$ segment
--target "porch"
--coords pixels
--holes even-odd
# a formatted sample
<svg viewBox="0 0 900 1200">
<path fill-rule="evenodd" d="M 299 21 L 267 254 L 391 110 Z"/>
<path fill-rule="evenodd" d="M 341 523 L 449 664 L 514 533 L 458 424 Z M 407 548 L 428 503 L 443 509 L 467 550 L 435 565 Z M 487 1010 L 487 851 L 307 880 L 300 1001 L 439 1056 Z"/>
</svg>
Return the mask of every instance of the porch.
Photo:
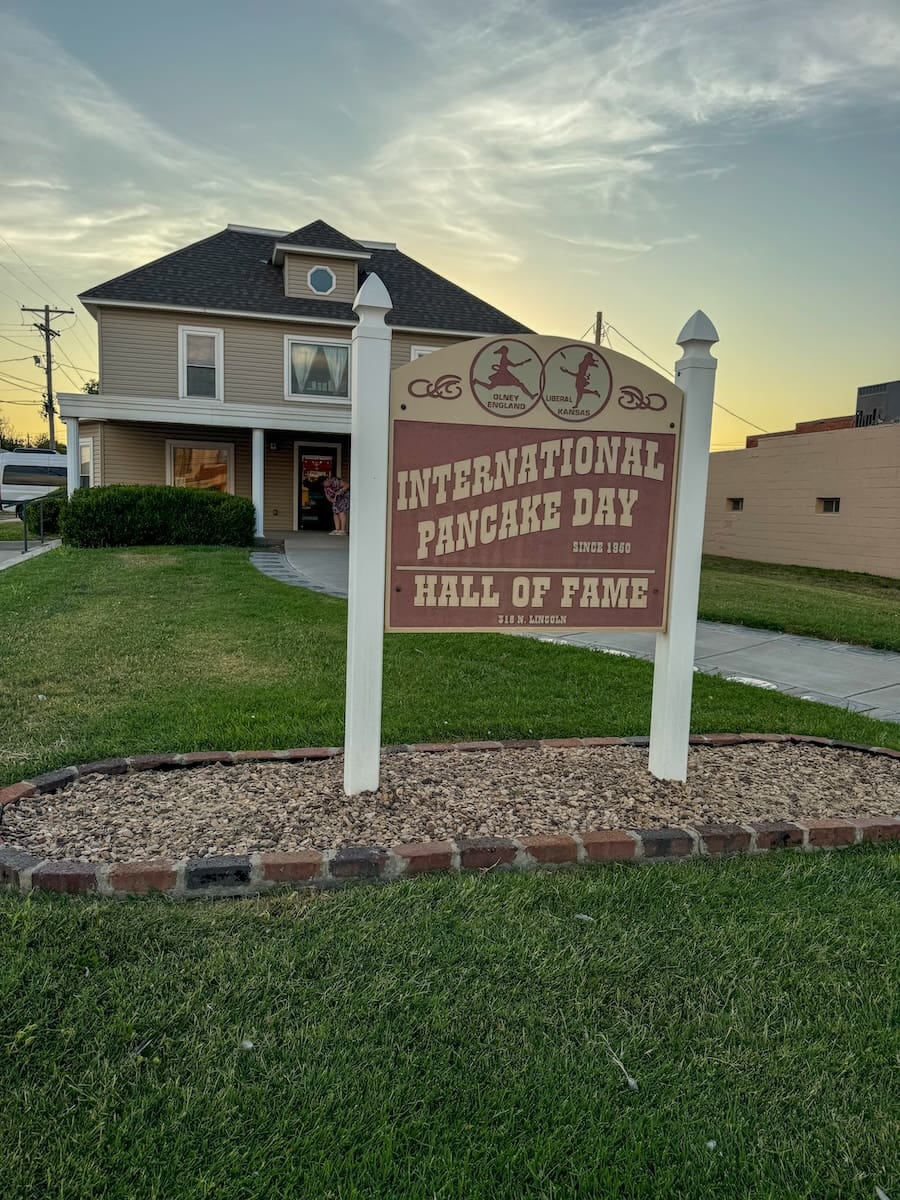
<svg viewBox="0 0 900 1200">
<path fill-rule="evenodd" d="M 119 483 L 164 484 L 222 491 L 251 499 L 256 509 L 256 536 L 280 538 L 303 531 L 327 532 L 332 528 L 331 507 L 324 495 L 323 483 L 331 474 L 349 480 L 350 440 L 348 433 L 254 427 L 193 425 L 185 423 L 67 418 L 68 473 L 70 494 L 77 486 L 100 486 Z"/>
</svg>

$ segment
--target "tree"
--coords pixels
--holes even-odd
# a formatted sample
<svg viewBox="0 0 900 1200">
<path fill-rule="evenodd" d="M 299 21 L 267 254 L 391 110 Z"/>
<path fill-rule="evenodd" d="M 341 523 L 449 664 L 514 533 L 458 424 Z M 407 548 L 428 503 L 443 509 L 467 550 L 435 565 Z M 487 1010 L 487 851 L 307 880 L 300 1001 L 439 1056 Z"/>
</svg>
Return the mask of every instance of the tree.
<svg viewBox="0 0 900 1200">
<path fill-rule="evenodd" d="M 21 439 L 16 435 L 8 419 L 4 415 L 0 414 L 0 450 L 7 449 L 13 449 L 18 445 Z"/>
<path fill-rule="evenodd" d="M 85 385 L 85 394 L 95 395 L 100 393 L 100 384 L 98 379 L 90 379 Z"/>
</svg>

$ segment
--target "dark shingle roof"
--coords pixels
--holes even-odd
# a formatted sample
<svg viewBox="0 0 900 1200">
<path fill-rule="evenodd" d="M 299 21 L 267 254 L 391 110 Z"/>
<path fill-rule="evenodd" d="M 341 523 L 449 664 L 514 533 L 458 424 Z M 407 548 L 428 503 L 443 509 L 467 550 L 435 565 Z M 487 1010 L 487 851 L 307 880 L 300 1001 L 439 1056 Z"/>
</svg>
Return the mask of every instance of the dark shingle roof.
<svg viewBox="0 0 900 1200">
<path fill-rule="evenodd" d="M 320 249 L 329 249 L 367 255 L 368 251 L 361 245 L 322 220 L 316 220 L 276 240 L 281 243 Z"/>
<path fill-rule="evenodd" d="M 298 318 L 356 321 L 350 303 L 285 296 L 282 269 L 271 262 L 273 247 L 282 237 L 229 228 L 81 293 L 79 298 L 89 305 L 92 300 L 114 301 Z M 524 325 L 395 249 L 370 249 L 371 258 L 360 266 L 360 284 L 369 273 L 376 273 L 386 285 L 395 306 L 386 321 L 392 326 L 489 334 L 494 333 L 532 332 Z"/>
</svg>

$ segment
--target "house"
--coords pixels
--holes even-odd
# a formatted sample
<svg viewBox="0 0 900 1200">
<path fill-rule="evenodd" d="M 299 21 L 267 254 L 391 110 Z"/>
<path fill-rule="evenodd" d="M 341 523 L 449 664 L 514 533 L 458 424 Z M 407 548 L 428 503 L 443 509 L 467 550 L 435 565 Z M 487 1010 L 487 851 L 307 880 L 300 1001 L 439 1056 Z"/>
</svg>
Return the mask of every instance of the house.
<svg viewBox="0 0 900 1200">
<path fill-rule="evenodd" d="M 74 465 L 69 480 L 96 485 L 116 483 L 170 484 L 231 492 L 255 499 L 258 534 L 330 527 L 330 508 L 323 501 L 321 480 L 332 472 L 349 479 L 350 439 L 350 337 L 356 321 L 353 300 L 368 274 L 377 274 L 388 289 L 394 306 L 389 315 L 392 368 L 463 339 L 530 331 L 527 327 L 386 243 L 354 240 L 319 219 L 290 233 L 236 225 L 86 291 L 78 297 L 99 324 L 99 394 L 58 394 Z"/>
<path fill-rule="evenodd" d="M 795 430 L 748 437 L 746 449 L 715 453 L 710 456 L 704 540 L 705 553 L 768 562 L 846 570 L 900 578 L 900 422 L 858 425 L 852 415 L 799 423 Z"/>
</svg>

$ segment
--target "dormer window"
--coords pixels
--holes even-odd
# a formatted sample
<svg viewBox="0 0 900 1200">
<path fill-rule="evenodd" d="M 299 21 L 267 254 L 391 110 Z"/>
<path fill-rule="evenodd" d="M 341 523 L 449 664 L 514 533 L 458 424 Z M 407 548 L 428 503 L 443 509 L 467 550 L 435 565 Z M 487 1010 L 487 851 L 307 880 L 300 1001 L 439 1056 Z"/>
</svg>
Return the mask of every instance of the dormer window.
<svg viewBox="0 0 900 1200">
<path fill-rule="evenodd" d="M 336 278 L 332 270 L 326 266 L 317 265 L 309 270 L 307 277 L 308 286 L 312 292 L 323 296 L 331 294 L 336 286 Z"/>
</svg>

